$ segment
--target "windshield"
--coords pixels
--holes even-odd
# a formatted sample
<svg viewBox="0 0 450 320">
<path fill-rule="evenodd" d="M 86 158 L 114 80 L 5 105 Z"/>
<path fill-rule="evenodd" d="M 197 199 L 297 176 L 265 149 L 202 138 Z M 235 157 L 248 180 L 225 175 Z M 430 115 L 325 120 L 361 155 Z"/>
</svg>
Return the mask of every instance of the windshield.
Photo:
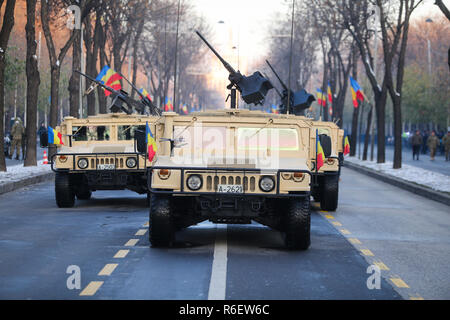
<svg viewBox="0 0 450 320">
<path fill-rule="evenodd" d="M 73 141 L 110 141 L 110 126 L 73 126 L 72 129 Z"/>
<path fill-rule="evenodd" d="M 299 143 L 298 130 L 291 128 L 237 128 L 238 150 L 265 150 L 267 149 L 283 151 L 299 151 Z"/>
<path fill-rule="evenodd" d="M 254 150 L 262 150 L 295 151 L 299 151 L 299 134 L 297 130 L 293 128 L 266 128 L 244 127 L 235 128 L 231 127 L 207 126 L 203 125 L 186 128 L 182 126 L 174 126 L 174 138 L 179 149 L 200 149 L 204 151 L 212 150 L 219 151 L 231 151 L 230 149 L 239 151 Z"/>
<path fill-rule="evenodd" d="M 125 141 L 134 140 L 136 132 L 141 132 L 145 134 L 145 130 L 146 130 L 145 126 L 129 125 L 126 125 L 122 126 L 118 126 L 118 140 L 121 141 Z"/>
</svg>

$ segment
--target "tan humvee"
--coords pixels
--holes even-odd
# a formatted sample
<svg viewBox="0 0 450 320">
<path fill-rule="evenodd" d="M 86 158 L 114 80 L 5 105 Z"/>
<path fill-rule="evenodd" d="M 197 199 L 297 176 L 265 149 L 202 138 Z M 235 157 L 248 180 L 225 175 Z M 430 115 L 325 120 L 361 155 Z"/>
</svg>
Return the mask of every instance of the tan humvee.
<svg viewBox="0 0 450 320">
<path fill-rule="evenodd" d="M 163 113 L 163 120 L 157 126 L 157 132 L 164 132 L 152 171 L 149 188 L 151 195 L 149 240 L 153 246 L 167 246 L 174 242 L 175 230 L 207 220 L 217 223 L 249 223 L 253 220 L 284 232 L 286 246 L 293 249 L 307 249 L 310 244 L 310 195 L 311 173 L 309 161 L 312 129 L 309 122 L 295 116 L 269 114 L 258 111 L 230 109 L 218 111 L 193 113 L 184 117 L 173 113 Z"/>
<path fill-rule="evenodd" d="M 344 131 L 338 127 L 335 123 L 323 121 L 313 121 L 309 119 L 312 132 L 311 136 L 318 136 L 325 154 L 325 160 L 323 166 L 317 171 L 315 166 L 317 147 L 316 139 L 311 138 L 310 160 L 312 163 L 312 171 L 313 181 L 311 191 L 314 200 L 320 202 L 321 210 L 332 211 L 336 211 L 338 204 L 339 176 L 343 158 L 343 143 Z"/>
<path fill-rule="evenodd" d="M 157 117 L 152 116 L 132 115 L 121 113 L 111 113 L 81 119 L 66 117 L 59 127 L 54 128 L 62 134 L 64 146 L 58 146 L 58 151 L 51 160 L 52 168 L 56 173 L 55 182 L 55 193 L 57 205 L 61 207 L 73 207 L 76 198 L 85 200 L 90 198 L 92 191 L 101 190 L 116 190 L 129 189 L 140 194 L 147 193 L 147 168 L 152 166 L 146 155 L 145 137 L 146 122 L 148 122 L 154 135 L 156 135 L 155 124 Z"/>
</svg>

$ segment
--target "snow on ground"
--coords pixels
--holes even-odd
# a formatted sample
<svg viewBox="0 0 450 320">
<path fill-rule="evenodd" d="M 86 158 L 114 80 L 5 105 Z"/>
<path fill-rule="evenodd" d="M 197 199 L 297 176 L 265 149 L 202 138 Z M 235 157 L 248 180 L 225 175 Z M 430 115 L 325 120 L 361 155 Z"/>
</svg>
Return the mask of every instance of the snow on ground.
<svg viewBox="0 0 450 320">
<path fill-rule="evenodd" d="M 40 175 L 51 172 L 51 166 L 42 164 L 44 161 L 38 161 L 38 166 L 34 167 L 24 167 L 23 164 L 16 165 L 7 167 L 7 172 L 0 172 L 0 184 L 3 184 L 11 182 L 18 181 L 31 177 Z"/>
<path fill-rule="evenodd" d="M 389 161 L 382 164 L 379 164 L 374 161 L 361 161 L 360 159 L 353 157 L 346 157 L 345 160 L 352 163 L 392 176 L 427 187 L 440 192 L 450 192 L 450 179 L 448 176 L 424 169 L 409 165 L 403 164 L 401 169 L 393 169 L 393 163 Z"/>
</svg>

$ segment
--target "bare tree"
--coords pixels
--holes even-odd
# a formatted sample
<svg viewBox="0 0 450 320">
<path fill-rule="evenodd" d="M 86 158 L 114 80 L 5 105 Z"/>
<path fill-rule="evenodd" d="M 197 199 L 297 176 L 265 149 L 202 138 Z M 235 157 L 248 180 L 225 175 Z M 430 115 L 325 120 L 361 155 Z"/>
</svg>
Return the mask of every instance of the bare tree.
<svg viewBox="0 0 450 320">
<path fill-rule="evenodd" d="M 27 19 L 26 30 L 27 47 L 26 62 L 27 84 L 27 118 L 26 135 L 27 139 L 26 144 L 26 158 L 24 162 L 25 167 L 37 165 L 36 153 L 37 111 L 37 106 L 40 80 L 40 76 L 38 68 L 38 60 L 36 54 L 37 48 L 37 44 L 35 40 L 36 0 L 26 0 Z"/>
<path fill-rule="evenodd" d="M 15 0 L 6 0 L 6 7 L 4 11 L 3 21 L 0 33 L 0 143 L 0 171 L 6 171 L 6 163 L 5 159 L 3 139 L 4 139 L 4 126 L 3 122 L 4 114 L 4 99 L 5 91 L 4 93 L 5 81 L 6 53 L 11 32 L 14 25 L 14 20 Z M 5 1 L 4 0 L 0 0 L 0 9 L 2 8 Z"/>
</svg>

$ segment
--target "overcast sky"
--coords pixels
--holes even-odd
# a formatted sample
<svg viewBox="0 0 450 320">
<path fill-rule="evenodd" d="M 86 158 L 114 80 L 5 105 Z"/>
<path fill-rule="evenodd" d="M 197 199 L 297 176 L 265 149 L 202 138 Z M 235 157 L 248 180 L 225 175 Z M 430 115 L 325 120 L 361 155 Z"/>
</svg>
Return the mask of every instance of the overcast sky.
<svg viewBox="0 0 450 320">
<path fill-rule="evenodd" d="M 292 1 L 282 0 L 191 0 L 197 11 L 206 18 L 213 27 L 214 35 L 210 42 L 217 44 L 223 43 L 224 45 L 228 40 L 228 32 L 229 28 L 224 26 L 232 26 L 234 42 L 236 46 L 240 43 L 240 55 L 243 57 L 253 57 L 257 59 L 265 55 L 266 48 L 265 44 L 270 26 L 278 19 L 289 19 L 288 9 Z M 436 14 L 441 14 L 440 10 L 433 4 L 435 0 L 425 0 L 423 5 L 418 8 L 412 18 L 420 18 Z M 450 0 L 443 0 L 449 8 L 450 6 Z M 218 21 L 224 21 L 224 24 L 219 24 Z"/>
</svg>

